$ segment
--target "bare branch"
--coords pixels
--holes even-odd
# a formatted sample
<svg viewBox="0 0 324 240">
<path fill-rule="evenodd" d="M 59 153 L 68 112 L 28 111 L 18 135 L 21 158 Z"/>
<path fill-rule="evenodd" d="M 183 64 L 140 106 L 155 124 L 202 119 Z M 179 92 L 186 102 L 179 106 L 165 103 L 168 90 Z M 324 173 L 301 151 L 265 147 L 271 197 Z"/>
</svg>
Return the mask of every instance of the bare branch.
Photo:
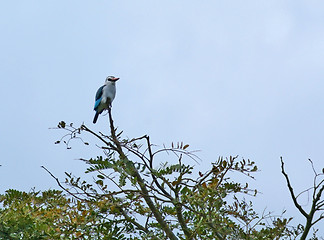
<svg viewBox="0 0 324 240">
<path fill-rule="evenodd" d="M 281 159 L 281 165 L 282 173 L 284 176 L 286 180 L 288 187 L 290 193 L 295 206 L 296 206 L 297 209 L 307 218 L 308 218 L 308 215 L 297 201 L 296 197 L 293 190 L 292 186 L 291 186 L 289 178 L 284 169 L 284 163 L 282 159 L 282 156 Z"/>
</svg>

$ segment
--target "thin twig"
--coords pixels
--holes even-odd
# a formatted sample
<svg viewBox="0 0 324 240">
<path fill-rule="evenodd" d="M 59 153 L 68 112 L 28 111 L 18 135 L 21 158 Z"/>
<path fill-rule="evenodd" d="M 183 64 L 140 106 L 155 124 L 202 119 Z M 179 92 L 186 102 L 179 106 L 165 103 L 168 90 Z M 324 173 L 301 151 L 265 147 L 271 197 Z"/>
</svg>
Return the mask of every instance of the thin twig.
<svg viewBox="0 0 324 240">
<path fill-rule="evenodd" d="M 58 178 L 53 175 L 46 167 L 42 166 L 41 167 L 51 175 L 51 177 L 55 179 L 60 188 L 61 188 L 68 193 L 74 197 L 79 200 L 83 201 L 85 200 L 77 196 L 73 193 L 69 191 L 69 190 L 64 187 L 63 187 Z"/>
</svg>

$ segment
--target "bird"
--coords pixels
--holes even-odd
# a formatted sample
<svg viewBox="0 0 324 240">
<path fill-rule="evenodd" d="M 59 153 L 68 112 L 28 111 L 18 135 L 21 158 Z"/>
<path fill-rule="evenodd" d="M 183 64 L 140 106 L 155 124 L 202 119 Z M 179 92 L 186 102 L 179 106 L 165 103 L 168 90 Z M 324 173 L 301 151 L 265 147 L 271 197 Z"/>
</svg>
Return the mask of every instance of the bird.
<svg viewBox="0 0 324 240">
<path fill-rule="evenodd" d="M 100 114 L 105 110 L 110 108 L 113 100 L 114 100 L 116 93 L 116 86 L 115 84 L 118 79 L 119 81 L 119 78 L 112 76 L 108 76 L 105 81 L 105 84 L 98 89 L 95 96 L 95 102 L 94 109 L 96 112 L 93 121 L 94 125 L 96 123 L 99 115 Z"/>
</svg>

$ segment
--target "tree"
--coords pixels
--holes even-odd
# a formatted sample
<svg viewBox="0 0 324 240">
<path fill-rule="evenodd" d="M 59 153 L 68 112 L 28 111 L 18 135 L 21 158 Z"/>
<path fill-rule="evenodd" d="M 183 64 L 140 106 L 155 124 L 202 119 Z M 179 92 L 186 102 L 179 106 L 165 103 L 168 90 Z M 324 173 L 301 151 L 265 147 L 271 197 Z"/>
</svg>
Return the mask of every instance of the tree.
<svg viewBox="0 0 324 240">
<path fill-rule="evenodd" d="M 100 201 L 82 201 L 65 196 L 62 191 L 54 190 L 49 190 L 42 192 L 38 192 L 32 191 L 27 193 L 11 189 L 8 189 L 5 194 L 0 197 L 0 202 L 4 205 L 0 212 L 0 239 L 10 240 L 17 239 L 80 239 L 116 239 L 114 240 L 124 239 L 122 228 L 118 229 L 113 221 L 105 219 L 106 215 L 99 210 L 103 203 Z"/>
<path fill-rule="evenodd" d="M 321 174 L 315 170 L 313 162 L 309 158 L 314 175 L 313 186 L 309 188 L 297 195 L 296 196 L 287 173 L 285 172 L 283 159 L 281 157 L 281 167 L 282 173 L 285 177 L 290 194 L 294 204 L 301 214 L 306 218 L 306 222 L 305 226 L 299 225 L 302 230 L 302 235 L 300 240 L 305 240 L 312 226 L 313 226 L 323 219 L 324 219 L 324 199 L 322 199 L 322 195 L 324 190 L 324 167 Z M 310 191 L 312 191 L 311 198 L 312 202 L 311 207 L 308 213 L 298 202 L 298 198 L 305 193 L 309 194 Z M 315 218 L 316 213 L 319 215 Z"/>
<path fill-rule="evenodd" d="M 63 121 L 59 123 L 58 128 L 63 129 L 69 132 L 57 143 L 64 141 L 69 148 L 69 142 L 73 139 L 81 139 L 80 135 L 84 132 L 90 133 L 100 141 L 104 156 L 88 159 L 81 159 L 89 166 L 86 172 L 95 174 L 95 185 L 82 182 L 78 178 L 67 173 L 66 182 L 74 192 L 69 190 L 69 194 L 84 201 L 97 201 L 105 199 L 104 211 L 116 222 L 121 222 L 120 227 L 124 227 L 129 239 L 258 239 L 262 238 L 273 239 L 285 238 L 293 240 L 299 233 L 298 229 L 287 226 L 291 219 L 287 219 L 280 216 L 273 216 L 269 213 L 257 214 L 253 209 L 252 202 L 245 199 L 257 195 L 257 190 L 250 189 L 248 183 L 234 182 L 232 176 L 236 174 L 242 174 L 249 178 L 253 178 L 252 174 L 257 171 L 257 167 L 253 161 L 243 159 L 239 161 L 238 157 L 219 158 L 216 162 L 212 163 L 209 172 L 194 172 L 194 167 L 187 162 L 199 160 L 194 151 L 189 151 L 189 145 L 182 143 L 172 143 L 170 147 L 164 146 L 160 148 L 152 144 L 149 136 L 145 135 L 137 138 L 122 138 L 122 132 L 117 132 L 111 114 L 111 110 L 109 110 L 110 135 L 96 133 L 83 124 L 76 129 L 72 124 L 68 125 Z M 160 160 L 168 156 L 168 161 Z M 116 190 L 111 190 L 113 184 Z"/>
<path fill-rule="evenodd" d="M 193 165 L 200 160 L 194 151 L 190 150 L 189 145 L 180 142 L 160 147 L 151 143 L 150 137 L 146 135 L 131 139 L 123 137 L 123 132 L 118 132 L 114 125 L 110 108 L 108 112 L 110 128 L 110 135 L 94 132 L 83 124 L 79 128 L 61 121 L 57 127 L 67 132 L 57 143 L 64 143 L 70 149 L 70 141 L 78 139 L 88 146 L 82 134 L 87 133 L 95 137 L 103 154 L 89 159 L 80 159 L 87 164 L 86 173 L 93 176 L 94 182 L 90 183 L 66 171 L 66 178 L 64 184 L 43 166 L 63 191 L 52 190 L 41 192 L 32 191 L 28 193 L 11 190 L 0 196 L 0 202 L 4 205 L 0 210 L 0 239 L 160 239 L 282 239 L 295 239 L 301 235 L 305 240 L 311 228 L 323 218 L 323 199 L 321 198 L 323 189 L 323 174 L 317 174 L 312 164 L 315 175 L 313 188 L 306 191 L 314 190 L 312 210 L 308 213 L 301 208 L 293 191 L 282 160 L 282 171 L 295 204 L 307 220 L 306 225 L 289 226 L 291 219 L 264 212 L 260 214 L 253 209 L 252 199 L 259 194 L 257 190 L 249 187 L 249 180 L 258 169 L 255 163 L 248 159 L 240 159 L 236 156 L 222 157 L 212 163 L 208 171 L 202 172 Z M 233 180 L 239 175 L 244 175 L 248 181 L 242 182 Z M 314 220 L 316 213 L 321 214 Z M 318 239 L 314 234 L 312 239 Z"/>
</svg>

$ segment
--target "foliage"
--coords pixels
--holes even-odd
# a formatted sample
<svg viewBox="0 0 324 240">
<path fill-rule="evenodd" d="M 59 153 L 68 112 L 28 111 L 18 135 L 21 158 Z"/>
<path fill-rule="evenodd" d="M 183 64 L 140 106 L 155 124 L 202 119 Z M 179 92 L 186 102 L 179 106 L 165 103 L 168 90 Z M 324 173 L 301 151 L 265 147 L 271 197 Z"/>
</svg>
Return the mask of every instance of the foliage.
<svg viewBox="0 0 324 240">
<path fill-rule="evenodd" d="M 211 165 L 210 170 L 203 172 L 197 171 L 191 162 L 199 162 L 195 151 L 190 151 L 189 145 L 181 142 L 161 147 L 153 145 L 147 135 L 137 138 L 128 139 L 122 137 L 122 132 L 118 133 L 114 126 L 110 110 L 109 112 L 110 128 L 110 135 L 94 132 L 84 125 L 78 128 L 68 125 L 64 122 L 60 122 L 58 127 L 69 132 L 61 139 L 70 149 L 69 142 L 73 139 L 80 139 L 81 132 L 88 132 L 100 140 L 104 155 L 89 159 L 82 159 L 88 166 L 86 172 L 94 175 L 94 184 L 90 184 L 66 172 L 66 182 L 75 192 L 69 191 L 70 195 L 89 201 L 95 201 L 106 199 L 106 206 L 107 214 L 117 222 L 122 222 L 118 227 L 125 227 L 125 233 L 128 239 L 247 239 L 295 239 L 302 231 L 288 226 L 292 218 L 285 219 L 280 216 L 273 216 L 269 213 L 258 214 L 254 211 L 252 202 L 247 200 L 257 195 L 257 190 L 249 188 L 248 182 L 241 183 L 233 180 L 235 176 L 242 175 L 249 179 L 253 179 L 253 173 L 258 170 L 255 162 L 231 156 L 227 158 L 221 157 Z"/>
<path fill-rule="evenodd" d="M 0 201 L 4 206 L 0 211 L 0 239 L 92 239 L 124 239 L 121 229 L 116 229 L 114 221 L 107 221 L 105 214 L 101 210 L 102 201 L 88 202 L 68 198 L 60 191 L 54 190 L 50 190 L 42 192 L 34 192 L 26 193 L 11 189 L 1 196 Z"/>
<path fill-rule="evenodd" d="M 324 174 L 315 173 L 314 187 L 306 191 L 314 190 L 313 199 L 314 208 L 308 215 L 300 206 L 290 184 L 288 176 L 284 170 L 282 161 L 282 172 L 285 177 L 294 202 L 309 223 L 304 226 L 300 224 L 296 227 L 289 226 L 291 219 L 264 212 L 260 214 L 254 210 L 252 200 L 259 192 L 249 187 L 249 181 L 258 169 L 254 161 L 241 159 L 236 156 L 220 157 L 204 172 L 194 165 L 200 161 L 195 151 L 191 151 L 189 145 L 180 142 L 160 147 L 151 143 L 149 136 L 145 135 L 137 138 L 124 138 L 122 132 L 117 132 L 109 108 L 110 134 L 96 133 L 84 125 L 77 127 L 62 121 L 58 124 L 58 128 L 67 132 L 56 144 L 63 142 L 70 149 L 70 140 L 79 139 L 86 145 L 91 146 L 80 137 L 85 132 L 95 137 L 101 143 L 97 144 L 104 154 L 88 159 L 80 159 L 87 164 L 86 173 L 93 176 L 94 181 L 90 183 L 67 172 L 64 184 L 47 169 L 43 167 L 56 181 L 63 191 L 51 190 L 40 192 L 32 191 L 28 193 L 11 190 L 0 196 L 0 202 L 3 206 L 0 210 L 0 239 L 127 239 L 131 240 L 148 239 L 189 239 L 221 239 L 225 240 L 248 239 L 295 239 L 301 235 L 306 238 L 310 228 L 323 218 L 323 201 L 321 197 L 323 189 L 323 180 L 318 180 Z M 316 213 L 321 214 L 312 222 Z M 317 239 L 315 230 L 312 239 Z M 246 179 L 244 182 L 233 179 Z"/>
</svg>

